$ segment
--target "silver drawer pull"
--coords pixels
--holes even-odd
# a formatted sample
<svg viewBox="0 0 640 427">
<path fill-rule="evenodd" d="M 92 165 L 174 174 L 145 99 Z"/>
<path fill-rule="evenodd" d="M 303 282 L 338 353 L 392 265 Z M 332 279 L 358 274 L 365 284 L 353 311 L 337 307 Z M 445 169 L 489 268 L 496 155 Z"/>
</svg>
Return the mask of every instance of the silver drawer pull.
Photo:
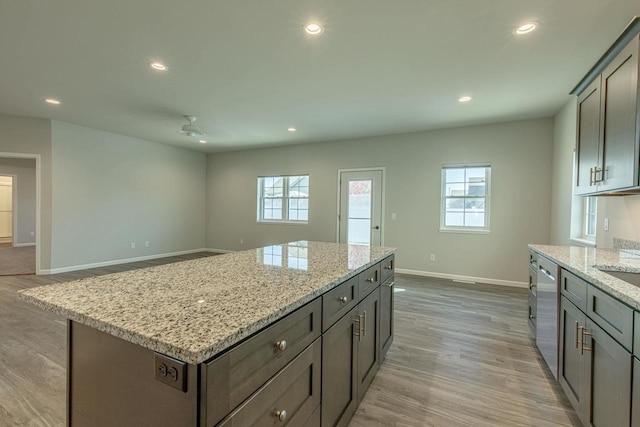
<svg viewBox="0 0 640 427">
<path fill-rule="evenodd" d="M 342 303 L 346 303 L 348 300 L 349 299 L 345 296 L 343 296 L 337 299 Z"/>
<path fill-rule="evenodd" d="M 392 287 L 393 287 L 395 283 L 396 282 L 392 281 L 386 284 L 386 285 L 391 288 Z"/>
<path fill-rule="evenodd" d="M 366 282 L 372 283 L 376 280 L 372 277 L 365 280 L 368 281 Z"/>
<path fill-rule="evenodd" d="M 384 269 L 387 270 L 392 270 L 393 266 L 392 268 L 392 265 L 387 265 L 389 266 L 385 266 Z"/>
<path fill-rule="evenodd" d="M 287 411 L 285 410 L 278 410 L 280 411 L 276 411 L 275 414 L 276 418 L 281 422 L 285 422 L 285 421 L 287 417 Z"/>
<path fill-rule="evenodd" d="M 283 351 L 287 348 L 287 344 L 286 340 L 284 340 L 276 342 L 275 346 L 279 351 Z"/>
</svg>

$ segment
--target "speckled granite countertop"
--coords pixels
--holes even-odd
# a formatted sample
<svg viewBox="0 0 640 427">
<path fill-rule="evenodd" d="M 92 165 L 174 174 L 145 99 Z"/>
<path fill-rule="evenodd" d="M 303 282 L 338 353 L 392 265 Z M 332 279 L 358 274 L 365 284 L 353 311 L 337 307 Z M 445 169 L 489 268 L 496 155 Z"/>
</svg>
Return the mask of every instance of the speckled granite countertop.
<svg viewBox="0 0 640 427">
<path fill-rule="evenodd" d="M 150 349 L 189 363 L 201 363 L 289 313 L 363 270 L 395 252 L 395 248 L 300 241 L 279 245 L 102 276 L 64 283 L 33 288 L 19 292 L 19 298 L 70 319 Z"/>
<path fill-rule="evenodd" d="M 555 262 L 565 269 L 582 278 L 634 308 L 640 311 L 640 288 L 603 272 L 599 269 L 635 273 L 640 273 L 640 251 L 631 249 L 627 250 L 620 249 L 615 250 L 568 246 L 530 245 L 529 248 Z"/>
</svg>

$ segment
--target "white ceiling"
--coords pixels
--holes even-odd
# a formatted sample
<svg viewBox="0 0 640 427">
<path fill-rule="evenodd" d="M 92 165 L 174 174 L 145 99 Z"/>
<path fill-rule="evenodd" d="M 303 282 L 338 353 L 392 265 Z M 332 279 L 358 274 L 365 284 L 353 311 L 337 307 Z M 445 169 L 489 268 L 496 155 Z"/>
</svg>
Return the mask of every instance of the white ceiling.
<svg viewBox="0 0 640 427">
<path fill-rule="evenodd" d="M 176 1 L 140 0 L 77 1 L 67 0 L 0 0 L 0 112 L 53 119 L 208 152 L 406 132 L 554 115 L 569 98 L 568 93 L 640 10 L 638 0 L 191 0 Z M 209 144 L 175 133 L 184 122 L 182 114 L 196 115 Z M 513 28 L 525 20 L 539 20 L 541 29 L 526 36 L 514 37 Z M 323 35 L 311 38 L 302 31 L 304 23 L 313 19 L 326 26 Z M 165 74 L 152 71 L 147 64 L 153 60 L 165 61 L 170 68 Z M 54 107 L 43 103 L 45 97 L 58 97 L 63 104 Z M 472 95 L 474 100 L 465 106 L 456 102 L 461 95 Z M 293 134 L 286 130 L 291 125 L 299 130 Z"/>
</svg>

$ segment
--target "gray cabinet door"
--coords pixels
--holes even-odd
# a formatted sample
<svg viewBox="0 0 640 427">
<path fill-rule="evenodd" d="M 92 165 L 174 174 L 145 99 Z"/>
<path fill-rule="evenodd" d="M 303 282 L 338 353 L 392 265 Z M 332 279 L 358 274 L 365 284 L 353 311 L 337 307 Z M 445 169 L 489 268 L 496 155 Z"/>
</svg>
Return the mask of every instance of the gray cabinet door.
<svg viewBox="0 0 640 427">
<path fill-rule="evenodd" d="M 380 348 L 379 344 L 380 336 L 380 289 L 378 288 L 360 303 L 358 307 L 360 320 L 362 326 L 360 340 L 358 343 L 358 391 L 359 401 L 362 399 L 379 368 L 380 354 Z"/>
<path fill-rule="evenodd" d="M 586 363 L 585 370 L 586 384 L 590 385 L 585 390 L 589 393 L 587 418 L 583 420 L 584 424 L 596 427 L 626 427 L 630 426 L 631 400 L 632 357 L 628 351 L 591 320 L 587 318 L 586 331 L 592 335 L 586 338 L 584 343 L 588 350 L 584 352 Z"/>
<path fill-rule="evenodd" d="M 394 307 L 394 276 L 390 276 L 380 287 L 380 347 L 380 363 L 385 357 L 387 352 L 393 341 L 393 325 L 394 321 L 393 317 Z"/>
<path fill-rule="evenodd" d="M 598 184 L 598 191 L 608 191 L 638 186 L 638 148 L 637 125 L 639 121 L 637 104 L 638 98 L 638 54 L 639 40 L 637 36 L 612 62 L 602 73 L 601 128 L 601 142 L 604 148 L 601 152 L 602 158 L 599 164 L 604 165 L 604 176 L 598 176 L 603 181 Z"/>
<path fill-rule="evenodd" d="M 347 426 L 358 405 L 357 377 L 358 342 L 361 330 L 357 306 L 348 313 L 323 334 L 322 357 L 322 414 L 321 418 L 323 427 Z"/>
<path fill-rule="evenodd" d="M 598 190 L 593 181 L 594 168 L 598 166 L 600 157 L 599 152 L 600 128 L 599 126 L 601 102 L 600 95 L 600 77 L 597 77 L 595 81 L 588 87 L 585 90 L 578 100 L 577 136 L 576 153 L 575 157 L 576 165 L 576 185 L 574 189 L 574 195 L 590 194 Z"/>
<path fill-rule="evenodd" d="M 634 357 L 633 360 L 633 374 L 632 397 L 632 406 L 631 413 L 632 417 L 631 424 L 632 427 L 640 427 L 640 360 Z"/>
<path fill-rule="evenodd" d="M 586 315 L 580 311 L 570 302 L 562 295 L 561 300 L 560 323 L 559 358 L 558 379 L 564 391 L 580 418 L 583 420 L 587 410 L 587 398 L 585 390 L 589 391 L 584 373 L 584 363 L 585 359 L 581 354 L 580 346 L 581 344 L 581 331 L 580 327 L 584 327 L 586 320 Z"/>
</svg>

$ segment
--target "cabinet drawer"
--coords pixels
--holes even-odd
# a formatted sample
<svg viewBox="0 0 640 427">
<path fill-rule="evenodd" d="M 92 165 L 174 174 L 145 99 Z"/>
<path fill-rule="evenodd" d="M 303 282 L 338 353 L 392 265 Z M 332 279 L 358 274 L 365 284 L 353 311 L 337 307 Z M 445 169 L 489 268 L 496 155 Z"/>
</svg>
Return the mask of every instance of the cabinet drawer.
<svg viewBox="0 0 640 427">
<path fill-rule="evenodd" d="M 619 301 L 593 286 L 589 284 L 587 294 L 587 309 L 586 314 L 600 326 L 604 330 L 629 351 L 632 351 L 633 327 L 633 310 Z"/>
<path fill-rule="evenodd" d="M 634 312 L 634 331 L 633 348 L 633 352 L 636 357 L 640 358 L 640 312 Z M 640 416 L 638 418 L 640 421 Z"/>
<path fill-rule="evenodd" d="M 330 328 L 335 322 L 357 305 L 358 299 L 358 277 L 355 276 L 328 292 L 322 296 L 323 306 L 323 332 Z"/>
<path fill-rule="evenodd" d="M 563 269 L 561 269 L 560 293 L 564 296 L 583 312 L 586 312 L 587 291 L 588 283 L 582 279 Z"/>
<path fill-rule="evenodd" d="M 359 287 L 359 300 L 361 300 L 378 287 L 381 283 L 380 264 L 376 264 L 375 266 L 369 268 L 358 275 Z"/>
<path fill-rule="evenodd" d="M 530 255 L 529 266 L 537 275 L 538 265 L 538 255 L 536 252 L 530 251 Z"/>
<path fill-rule="evenodd" d="M 308 347 L 237 409 L 218 425 L 228 427 L 246 427 L 253 426 L 257 427 L 286 425 L 292 427 L 297 426 L 314 425 L 312 417 L 320 404 L 321 356 L 321 339 L 317 339 L 312 345 Z"/>
<path fill-rule="evenodd" d="M 213 426 L 247 398 L 302 351 L 306 347 L 319 337 L 321 332 L 321 297 L 292 313 L 224 354 L 208 363 L 202 365 L 201 380 L 203 407 L 202 418 L 206 420 L 206 426 Z"/>
<path fill-rule="evenodd" d="M 384 283 L 388 278 L 394 274 L 395 264 L 395 259 L 394 255 L 391 256 L 381 261 L 380 265 L 382 278 L 381 277 L 381 282 Z"/>
</svg>

